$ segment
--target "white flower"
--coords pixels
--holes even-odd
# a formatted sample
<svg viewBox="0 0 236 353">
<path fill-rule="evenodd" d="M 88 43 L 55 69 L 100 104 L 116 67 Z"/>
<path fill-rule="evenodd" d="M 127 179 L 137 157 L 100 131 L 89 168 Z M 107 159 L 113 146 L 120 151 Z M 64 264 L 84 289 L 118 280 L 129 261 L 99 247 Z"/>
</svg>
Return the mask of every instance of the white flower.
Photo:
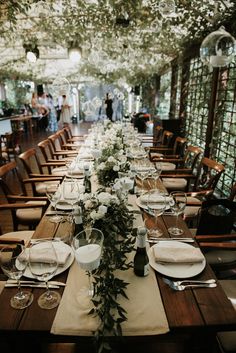
<svg viewBox="0 0 236 353">
<path fill-rule="evenodd" d="M 110 163 L 116 163 L 116 161 L 114 157 L 112 156 L 111 156 L 106 160 Z"/>
<path fill-rule="evenodd" d="M 107 212 L 107 207 L 103 205 L 100 205 L 98 209 L 98 213 L 101 213 L 105 215 Z"/>
<path fill-rule="evenodd" d="M 103 162 L 99 164 L 98 167 L 99 170 L 102 170 L 106 168 L 106 166 L 104 162 Z"/>
<path fill-rule="evenodd" d="M 110 203 L 112 197 L 110 196 L 112 195 L 106 192 L 101 192 L 101 193 L 97 195 L 97 198 L 100 203 L 104 205 L 107 205 L 107 207 Z"/>
<path fill-rule="evenodd" d="M 113 167 L 113 171 L 119 171 L 120 169 L 118 165 L 116 165 Z"/>
<path fill-rule="evenodd" d="M 104 213 L 100 213 L 95 211 L 94 209 L 90 214 L 91 219 L 95 220 L 93 221 L 100 219 L 104 216 Z"/>
<path fill-rule="evenodd" d="M 90 200 L 86 200 L 84 203 L 85 209 L 89 209 L 93 208 L 94 205 L 92 201 Z"/>
</svg>

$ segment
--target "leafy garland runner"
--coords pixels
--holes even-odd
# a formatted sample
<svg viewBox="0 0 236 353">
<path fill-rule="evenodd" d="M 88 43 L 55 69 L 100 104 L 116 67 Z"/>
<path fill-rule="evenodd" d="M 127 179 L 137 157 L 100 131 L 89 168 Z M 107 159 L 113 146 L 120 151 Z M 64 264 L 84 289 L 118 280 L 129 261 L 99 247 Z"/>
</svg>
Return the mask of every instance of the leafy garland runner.
<svg viewBox="0 0 236 353">
<path fill-rule="evenodd" d="M 133 222 L 133 216 L 127 207 L 123 200 L 117 199 L 119 198 L 106 192 L 101 188 L 93 197 L 82 204 L 84 220 L 84 223 L 91 224 L 96 228 L 101 230 L 104 235 L 104 240 L 102 260 L 99 268 L 93 271 L 93 277 L 95 294 L 92 300 L 94 307 L 89 314 L 96 315 L 100 318 L 101 324 L 95 335 L 97 347 L 99 353 L 104 352 L 111 349 L 108 336 L 122 336 L 121 323 L 127 320 L 126 316 L 126 312 L 118 302 L 119 295 L 127 298 L 125 291 L 129 283 L 122 280 L 117 277 L 115 271 L 118 270 L 126 271 L 133 266 L 132 262 L 127 262 L 127 254 L 134 250 L 135 238 L 132 230 Z"/>
</svg>

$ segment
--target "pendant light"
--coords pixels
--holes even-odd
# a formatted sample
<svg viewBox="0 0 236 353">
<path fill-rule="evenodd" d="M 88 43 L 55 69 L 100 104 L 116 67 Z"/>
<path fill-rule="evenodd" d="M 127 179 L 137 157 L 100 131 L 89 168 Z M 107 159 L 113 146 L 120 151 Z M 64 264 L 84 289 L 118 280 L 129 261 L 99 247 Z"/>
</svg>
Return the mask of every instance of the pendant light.
<svg viewBox="0 0 236 353">
<path fill-rule="evenodd" d="M 223 26 L 217 30 L 209 34 L 203 41 L 200 48 L 200 57 L 203 63 L 209 65 L 213 67 L 224 67 L 230 64 L 236 54 L 236 43 L 235 39 L 231 34 L 227 32 Z"/>
</svg>

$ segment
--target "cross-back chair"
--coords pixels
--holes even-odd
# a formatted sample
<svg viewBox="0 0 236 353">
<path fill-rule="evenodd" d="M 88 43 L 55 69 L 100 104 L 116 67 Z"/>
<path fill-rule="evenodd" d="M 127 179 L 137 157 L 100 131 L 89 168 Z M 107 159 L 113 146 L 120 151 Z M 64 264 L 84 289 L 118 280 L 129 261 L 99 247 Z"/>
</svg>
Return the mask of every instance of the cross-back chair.
<svg viewBox="0 0 236 353">
<path fill-rule="evenodd" d="M 19 159 L 21 160 L 28 178 L 32 178 L 36 182 L 32 184 L 32 188 L 33 194 L 34 196 L 38 196 L 45 195 L 46 193 L 46 189 L 48 185 L 54 185 L 55 187 L 59 184 L 63 177 L 44 173 L 43 167 L 44 168 L 45 167 L 49 168 L 53 165 L 54 167 L 54 164 L 48 163 L 41 163 L 39 157 L 37 156 L 36 149 L 32 148 L 28 150 L 19 155 Z"/>
<path fill-rule="evenodd" d="M 5 203 L 0 205 L 0 210 L 7 209 L 11 211 L 12 218 L 14 231 L 17 231 L 19 225 L 27 225 L 30 229 L 34 229 L 37 225 L 41 219 L 43 214 L 45 211 L 48 204 L 48 201 L 46 197 L 38 197 L 28 196 L 27 191 L 25 186 L 27 182 L 32 183 L 32 179 L 24 180 L 23 179 L 19 172 L 15 160 L 0 167 L 0 186 L 5 197 L 7 203 Z M 12 185 L 17 186 L 18 190 L 13 190 Z"/>
</svg>

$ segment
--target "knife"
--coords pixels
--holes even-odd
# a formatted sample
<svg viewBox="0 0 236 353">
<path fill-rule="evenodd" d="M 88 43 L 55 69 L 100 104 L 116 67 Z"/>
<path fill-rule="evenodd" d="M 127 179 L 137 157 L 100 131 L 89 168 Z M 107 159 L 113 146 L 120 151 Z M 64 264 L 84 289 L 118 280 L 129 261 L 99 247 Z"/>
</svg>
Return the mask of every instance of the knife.
<svg viewBox="0 0 236 353">
<path fill-rule="evenodd" d="M 43 283 L 37 284 L 33 284 L 21 283 L 21 287 L 25 287 L 38 288 L 46 288 L 46 285 Z M 17 287 L 19 286 L 15 283 L 6 283 L 4 287 L 8 288 L 13 287 Z M 60 287 L 56 285 L 53 285 L 49 284 L 49 288 L 52 289 L 59 289 Z"/>
<path fill-rule="evenodd" d="M 147 242 L 152 243 L 157 243 L 161 241 L 178 241 L 188 243 L 193 243 L 195 240 L 192 238 L 158 238 L 156 239 L 150 238 L 146 240 Z"/>
<path fill-rule="evenodd" d="M 20 283 L 23 284 L 30 284 L 35 285 L 33 284 L 37 285 L 44 284 L 43 282 L 40 282 L 32 280 L 21 280 Z M 62 286 L 66 286 L 66 283 L 57 281 L 49 281 L 48 284 L 51 285 Z M 7 284 L 17 284 L 17 281 L 15 280 L 8 279 L 7 282 Z"/>
</svg>

